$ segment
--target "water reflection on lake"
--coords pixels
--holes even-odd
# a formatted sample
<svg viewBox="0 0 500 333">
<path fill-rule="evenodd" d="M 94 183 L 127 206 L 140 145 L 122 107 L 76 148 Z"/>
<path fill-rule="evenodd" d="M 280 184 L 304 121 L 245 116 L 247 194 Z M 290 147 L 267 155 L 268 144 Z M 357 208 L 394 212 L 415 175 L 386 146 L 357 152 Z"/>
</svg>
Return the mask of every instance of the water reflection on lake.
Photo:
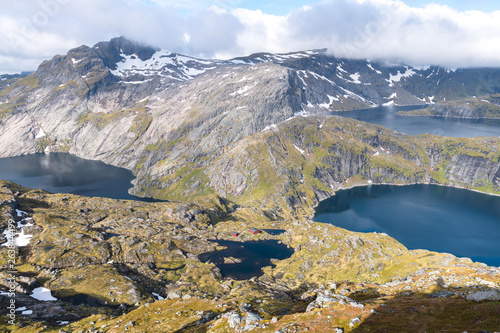
<svg viewBox="0 0 500 333">
<path fill-rule="evenodd" d="M 157 201 L 153 199 L 135 197 L 127 192 L 132 186 L 131 182 L 134 178 L 133 173 L 129 170 L 108 165 L 100 161 L 88 160 L 66 153 L 52 153 L 50 154 L 37 154 L 6 158 L 0 158 L 0 179 L 11 181 L 26 187 L 42 189 L 54 193 L 69 193 L 92 197 L 106 197 L 116 199 L 122 199 L 148 201 Z"/>
</svg>

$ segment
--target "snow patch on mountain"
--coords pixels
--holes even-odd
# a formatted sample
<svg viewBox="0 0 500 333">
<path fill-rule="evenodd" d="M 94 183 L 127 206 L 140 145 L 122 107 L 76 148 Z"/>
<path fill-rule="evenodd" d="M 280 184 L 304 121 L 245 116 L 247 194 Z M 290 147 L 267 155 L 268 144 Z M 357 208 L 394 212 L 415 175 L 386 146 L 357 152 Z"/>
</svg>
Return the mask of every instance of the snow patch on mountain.
<svg viewBox="0 0 500 333">
<path fill-rule="evenodd" d="M 371 64 L 371 63 L 368 62 L 367 65 L 367 67 L 374 71 L 378 74 L 382 74 L 382 73 L 381 71 L 374 68 L 373 67 Z"/>
<path fill-rule="evenodd" d="M 44 129 L 40 128 L 38 133 L 35 137 L 36 139 L 40 139 L 46 136 L 46 133 L 42 130 Z"/>
<path fill-rule="evenodd" d="M 360 78 L 360 74 L 358 73 L 354 73 L 356 74 L 351 74 L 350 77 L 351 78 L 353 83 L 359 84 L 363 83 L 359 80 Z"/>
<path fill-rule="evenodd" d="M 329 79 L 324 76 L 318 74 L 309 70 L 307 70 L 307 72 L 317 79 L 320 79 L 328 82 L 333 85 L 336 85 L 336 83 Z"/>
<path fill-rule="evenodd" d="M 177 80 L 188 80 L 193 78 L 208 71 L 216 68 L 220 61 L 204 60 L 172 53 L 164 50 L 160 50 L 153 54 L 151 58 L 146 60 L 142 60 L 135 54 L 127 55 L 121 52 L 122 61 L 116 64 L 117 68 L 110 72 L 114 75 L 123 78 L 133 75 L 140 75 L 146 77 L 150 77 L 156 75 L 167 78 Z"/>
<path fill-rule="evenodd" d="M 339 101 L 339 98 L 328 95 L 326 96 L 329 98 L 329 102 L 327 103 L 322 103 L 317 105 L 322 108 L 329 109 L 331 104 L 334 102 L 332 101 Z"/>
<path fill-rule="evenodd" d="M 416 73 L 413 69 L 413 68 L 406 67 L 406 71 L 403 73 L 402 73 L 398 70 L 397 74 L 396 75 L 390 74 L 390 76 L 389 80 L 385 80 L 390 83 L 389 84 L 390 87 L 394 87 L 394 83 L 396 82 L 400 82 L 402 78 L 408 78 L 416 74 Z"/>
</svg>

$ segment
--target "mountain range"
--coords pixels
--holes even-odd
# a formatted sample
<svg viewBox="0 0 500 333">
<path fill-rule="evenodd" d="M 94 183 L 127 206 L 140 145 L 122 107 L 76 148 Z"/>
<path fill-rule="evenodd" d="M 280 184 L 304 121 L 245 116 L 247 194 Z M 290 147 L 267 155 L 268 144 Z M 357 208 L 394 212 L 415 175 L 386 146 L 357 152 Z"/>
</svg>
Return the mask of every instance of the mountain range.
<svg viewBox="0 0 500 333">
<path fill-rule="evenodd" d="M 3 78 L 4 86 L 0 93 L 0 141 L 0 157 L 43 152 L 69 152 L 84 158 L 99 160 L 132 170 L 136 176 L 134 194 L 172 200 L 185 200 L 216 195 L 243 204 L 286 207 L 292 210 L 297 206 L 311 207 L 357 175 L 360 183 L 423 182 L 447 183 L 469 187 L 498 190 L 500 173 L 498 162 L 488 152 L 497 150 L 498 141 L 487 141 L 488 153 L 477 149 L 479 138 L 452 154 L 449 147 L 459 144 L 451 139 L 425 137 L 417 139 L 374 126 L 325 115 L 328 111 L 366 108 L 382 105 L 409 105 L 447 102 L 497 93 L 500 89 L 500 69 L 446 69 L 438 67 L 416 68 L 408 66 L 393 66 L 367 61 L 338 59 L 321 50 L 282 54 L 261 53 L 229 60 L 202 60 L 145 46 L 120 37 L 88 47 L 82 46 L 42 63 L 36 71 L 26 76 Z M 394 153 L 381 159 L 381 148 Z"/>
</svg>

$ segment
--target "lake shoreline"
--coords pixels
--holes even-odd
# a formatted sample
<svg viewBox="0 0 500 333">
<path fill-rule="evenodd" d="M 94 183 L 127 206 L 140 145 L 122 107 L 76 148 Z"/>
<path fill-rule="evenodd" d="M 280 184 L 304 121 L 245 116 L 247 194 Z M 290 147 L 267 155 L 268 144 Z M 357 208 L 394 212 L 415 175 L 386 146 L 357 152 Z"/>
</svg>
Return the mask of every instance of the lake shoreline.
<svg viewBox="0 0 500 333">
<path fill-rule="evenodd" d="M 452 116 L 443 116 L 427 114 L 405 114 L 408 112 L 406 111 L 399 111 L 394 114 L 401 116 L 408 117 L 427 117 L 434 118 L 449 119 L 447 118 L 454 119 L 459 119 L 478 120 L 500 120 L 500 117 L 472 117 Z"/>
<path fill-rule="evenodd" d="M 484 192 L 456 186 L 426 183 L 396 184 L 384 183 L 386 184 L 358 184 L 337 190 L 333 196 L 320 202 L 315 208 L 314 215 L 310 219 L 318 223 L 326 223 L 349 231 L 363 233 L 384 233 L 396 240 L 410 250 L 422 249 L 438 253 L 448 253 L 460 258 L 466 258 L 494 267 L 500 267 L 500 255 L 495 244 L 500 231 L 500 214 L 498 194 L 483 197 Z"/>
<path fill-rule="evenodd" d="M 377 186 L 381 185 L 390 186 L 398 186 L 400 187 L 416 185 L 432 185 L 451 188 L 461 189 L 470 191 L 487 195 L 496 197 L 500 197 L 500 193 L 491 193 L 483 192 L 478 190 L 465 187 L 456 185 L 444 184 L 438 184 L 426 182 L 420 183 L 397 184 L 391 183 L 374 183 L 358 184 L 340 188 L 334 191 L 334 193 L 329 197 L 320 201 L 311 208 L 316 209 L 320 203 L 331 198 L 336 195 L 336 192 L 342 190 L 347 190 L 360 187 L 368 187 L 373 185 Z"/>
</svg>

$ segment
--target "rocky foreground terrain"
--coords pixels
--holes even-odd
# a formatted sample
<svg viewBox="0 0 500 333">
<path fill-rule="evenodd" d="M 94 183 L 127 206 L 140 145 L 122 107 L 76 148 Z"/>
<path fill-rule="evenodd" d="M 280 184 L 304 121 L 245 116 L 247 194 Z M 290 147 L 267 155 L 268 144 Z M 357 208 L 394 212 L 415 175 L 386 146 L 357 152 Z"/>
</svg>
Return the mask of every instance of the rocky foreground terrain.
<svg viewBox="0 0 500 333">
<path fill-rule="evenodd" d="M 288 220 L 272 216 L 256 208 L 240 206 L 221 200 L 209 206 L 171 202 L 149 203 L 55 194 L 24 188 L 9 182 L 0 182 L 1 222 L 11 219 L 32 224 L 23 231 L 33 236 L 28 246 L 19 247 L 16 286 L 17 326 L 8 325 L 8 317 L 2 316 L 2 332 L 286 332 L 324 331 L 329 332 L 461 332 L 496 331 L 500 326 L 500 270 L 462 258 L 422 250 L 410 251 L 387 235 L 374 233 L 356 233 L 306 219 Z M 290 258 L 274 259 L 260 263 L 262 271 L 251 277 L 234 279 L 222 276 L 219 264 L 203 260 L 205 254 L 224 248 L 216 243 L 225 241 L 262 244 L 273 240 L 290 250 Z M 48 288 L 57 301 L 39 301 L 28 295 L 41 286 Z M 10 298 L 2 293 L 0 311 L 4 315 Z M 225 265 L 240 265 L 241 258 L 226 257 Z M 2 246 L 0 264 L 6 266 L 7 248 Z M 6 271 L 2 270 L 3 290 L 8 290 Z M 251 226 L 264 232 L 254 235 L 247 231 Z M 232 234 L 235 230 L 241 234 L 235 238 Z"/>
<path fill-rule="evenodd" d="M 277 55 L 264 53 L 225 61 L 195 59 L 117 38 L 91 47 L 82 46 L 42 63 L 35 73 L 0 77 L 0 157 L 44 152 L 66 152 L 130 169 L 136 176 L 132 193 L 167 200 L 154 203 L 82 197 L 24 188 L 6 181 L 0 181 L 1 232 L 13 219 L 20 236 L 15 269 L 16 316 L 21 326 L 10 326 L 7 307 L 10 301 L 8 247 L 0 247 L 2 331 L 31 332 L 290 332 L 377 332 L 500 331 L 500 270 L 448 254 L 409 250 L 385 234 L 356 233 L 309 220 L 318 202 L 333 195 L 336 190 L 359 185 L 428 183 L 463 187 L 493 194 L 500 194 L 500 138 L 447 138 L 430 135 L 410 136 L 351 119 L 327 115 L 329 111 L 388 105 L 441 103 L 482 96 L 493 103 L 500 88 L 499 69 L 467 69 L 454 71 L 436 67 L 417 68 L 335 58 L 320 50 Z M 49 300 L 37 300 L 43 291 Z M 0 243 L 5 244 L 9 237 L 4 233 Z M 250 227 L 262 231 L 253 235 Z"/>
</svg>

